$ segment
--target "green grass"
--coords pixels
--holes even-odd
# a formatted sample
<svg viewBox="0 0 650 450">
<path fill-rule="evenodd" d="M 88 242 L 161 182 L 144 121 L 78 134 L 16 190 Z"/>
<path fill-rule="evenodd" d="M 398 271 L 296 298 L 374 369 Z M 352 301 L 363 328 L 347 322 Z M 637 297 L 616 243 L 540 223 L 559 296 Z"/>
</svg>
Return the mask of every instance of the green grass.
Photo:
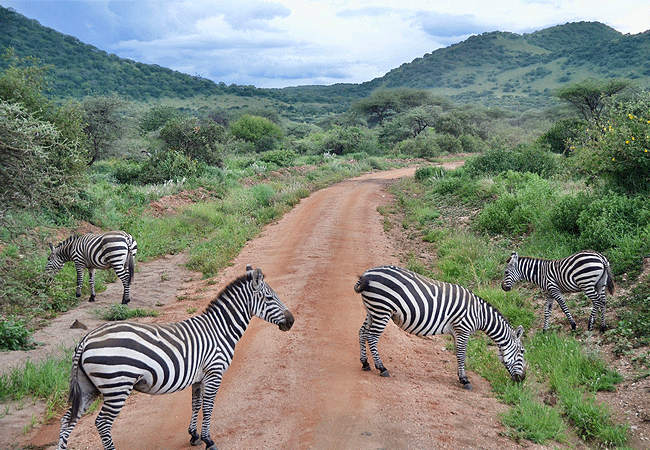
<svg viewBox="0 0 650 450">
<path fill-rule="evenodd" d="M 117 304 L 113 304 L 107 308 L 94 310 L 93 312 L 95 316 L 102 320 L 109 321 L 116 321 L 127 320 L 140 317 L 157 317 L 160 313 L 159 311 L 150 309 L 138 308 L 131 309 L 127 305 Z"/>
<path fill-rule="evenodd" d="M 53 417 L 56 413 L 66 405 L 69 385 L 70 367 L 73 349 L 63 349 L 58 356 L 52 356 L 43 361 L 34 363 L 29 361 L 22 365 L 0 375 L 0 401 L 20 401 L 30 398 L 45 400 L 47 407 L 46 419 Z"/>
</svg>

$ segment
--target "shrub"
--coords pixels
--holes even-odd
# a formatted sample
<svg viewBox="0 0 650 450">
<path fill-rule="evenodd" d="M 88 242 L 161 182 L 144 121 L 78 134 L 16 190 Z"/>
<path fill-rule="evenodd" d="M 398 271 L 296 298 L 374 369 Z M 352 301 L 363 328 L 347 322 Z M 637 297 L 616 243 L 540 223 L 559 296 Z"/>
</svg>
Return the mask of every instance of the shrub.
<svg viewBox="0 0 650 450">
<path fill-rule="evenodd" d="M 572 144 L 582 140 L 588 123 L 578 118 L 569 118 L 560 120 L 551 126 L 549 130 L 540 137 L 537 141 L 543 146 L 548 147 L 551 152 L 560 154 L 569 155 L 573 152 Z"/>
<path fill-rule="evenodd" d="M 293 165 L 297 157 L 296 153 L 294 151 L 287 149 L 279 149 L 277 150 L 269 151 L 262 153 L 259 157 L 262 161 L 274 164 L 279 167 L 288 167 Z"/>
<path fill-rule="evenodd" d="M 529 146 L 521 146 L 514 150 L 510 150 L 500 147 L 494 148 L 482 154 L 469 159 L 466 163 L 466 168 L 472 176 L 489 175 L 495 175 L 510 170 L 523 173 L 528 172 L 544 176 L 550 176 L 557 172 L 559 165 L 556 158 L 549 152 L 535 145 Z"/>
<path fill-rule="evenodd" d="M 427 166 L 416 169 L 414 176 L 415 180 L 420 181 L 424 181 L 434 179 L 438 179 L 444 177 L 445 173 L 446 172 L 444 168 L 437 166 Z"/>
<path fill-rule="evenodd" d="M 283 134 L 281 129 L 267 118 L 245 114 L 236 121 L 230 125 L 230 133 L 236 138 L 251 143 L 254 147 L 255 151 L 260 152 L 272 150 L 277 146 Z"/>
<path fill-rule="evenodd" d="M 158 152 L 143 164 L 138 180 L 141 184 L 154 184 L 163 183 L 169 180 L 176 180 L 189 177 L 199 176 L 206 167 L 195 160 L 178 151 L 172 150 L 164 150 Z"/>
<path fill-rule="evenodd" d="M 618 240 L 623 236 L 636 234 L 638 230 L 650 224 L 650 203 L 645 198 L 639 197 L 630 198 L 620 194 L 610 192 L 590 202 L 580 214 L 577 222 L 580 229 L 580 245 L 584 248 L 589 248 L 599 251 L 604 251 L 616 245 Z"/>
<path fill-rule="evenodd" d="M 593 200 L 591 196 L 586 193 L 581 191 L 576 194 L 572 194 L 561 197 L 552 207 L 549 216 L 551 224 L 559 231 L 577 235 L 581 232 L 578 222 L 579 217 L 583 210 L 585 210 L 591 201 Z"/>
<path fill-rule="evenodd" d="M 0 350 L 21 350 L 29 348 L 31 346 L 30 341 L 30 331 L 26 328 L 23 320 L 18 320 L 11 318 L 9 319 L 0 321 Z"/>
<path fill-rule="evenodd" d="M 534 174 L 520 174 L 510 171 L 495 179 L 506 190 L 494 201 L 486 205 L 478 215 L 475 224 L 478 230 L 494 234 L 518 235 L 530 232 L 536 227 L 543 222 L 543 216 L 553 202 L 555 194 L 548 181 Z"/>
</svg>

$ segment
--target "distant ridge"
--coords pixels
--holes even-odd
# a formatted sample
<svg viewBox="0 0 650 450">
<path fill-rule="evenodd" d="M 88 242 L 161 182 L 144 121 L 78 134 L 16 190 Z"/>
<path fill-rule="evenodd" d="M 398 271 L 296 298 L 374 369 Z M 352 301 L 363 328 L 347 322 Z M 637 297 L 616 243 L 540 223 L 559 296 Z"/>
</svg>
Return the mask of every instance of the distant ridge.
<svg viewBox="0 0 650 450">
<path fill-rule="evenodd" d="M 650 88 L 650 31 L 634 35 L 625 35 L 601 23 L 595 22 L 569 23 L 522 35 L 498 31 L 473 36 L 462 42 L 434 51 L 390 71 L 383 76 L 360 84 L 336 84 L 329 86 L 303 86 L 278 89 L 265 89 L 248 86 L 228 85 L 185 74 L 155 65 L 150 65 L 118 57 L 49 28 L 10 9 L 0 7 L 0 53 L 13 46 L 18 57 L 35 56 L 45 64 L 53 65 L 50 95 L 63 98 L 78 98 L 87 95 L 100 95 L 114 92 L 137 101 L 165 98 L 191 98 L 197 96 L 230 95 L 268 98 L 288 103 L 309 102 L 336 105 L 337 111 L 378 88 L 406 88 L 428 89 L 462 103 L 477 103 L 514 110 L 549 107 L 554 102 L 552 91 L 562 85 L 581 81 L 587 78 L 629 78 L 642 88 Z M 6 63 L 0 60 L 0 68 L 6 67 Z"/>
</svg>

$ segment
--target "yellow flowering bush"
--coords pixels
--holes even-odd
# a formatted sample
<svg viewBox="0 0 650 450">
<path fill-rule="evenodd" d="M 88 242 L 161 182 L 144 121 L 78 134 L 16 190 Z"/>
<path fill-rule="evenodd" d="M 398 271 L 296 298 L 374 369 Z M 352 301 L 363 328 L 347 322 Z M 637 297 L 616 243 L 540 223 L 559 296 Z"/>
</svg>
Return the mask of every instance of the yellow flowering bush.
<svg viewBox="0 0 650 450">
<path fill-rule="evenodd" d="M 630 193 L 647 191 L 650 184 L 650 94 L 640 95 L 633 101 L 621 103 L 612 108 L 600 129 L 592 131 L 591 139 L 586 143 L 581 154 L 585 168 L 589 167 L 592 174 L 605 177 L 616 186 Z M 586 157 L 595 158 L 587 163 Z"/>
</svg>

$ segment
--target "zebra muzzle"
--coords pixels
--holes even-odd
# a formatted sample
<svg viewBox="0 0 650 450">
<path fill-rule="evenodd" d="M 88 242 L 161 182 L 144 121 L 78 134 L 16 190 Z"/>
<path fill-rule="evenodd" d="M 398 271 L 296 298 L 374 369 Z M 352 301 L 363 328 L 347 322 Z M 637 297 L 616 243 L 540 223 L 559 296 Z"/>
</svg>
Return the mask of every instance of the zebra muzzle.
<svg viewBox="0 0 650 450">
<path fill-rule="evenodd" d="M 285 310 L 284 313 L 284 319 L 279 325 L 279 329 L 283 331 L 288 331 L 293 326 L 294 322 L 294 318 L 292 314 L 289 310 Z"/>
</svg>

